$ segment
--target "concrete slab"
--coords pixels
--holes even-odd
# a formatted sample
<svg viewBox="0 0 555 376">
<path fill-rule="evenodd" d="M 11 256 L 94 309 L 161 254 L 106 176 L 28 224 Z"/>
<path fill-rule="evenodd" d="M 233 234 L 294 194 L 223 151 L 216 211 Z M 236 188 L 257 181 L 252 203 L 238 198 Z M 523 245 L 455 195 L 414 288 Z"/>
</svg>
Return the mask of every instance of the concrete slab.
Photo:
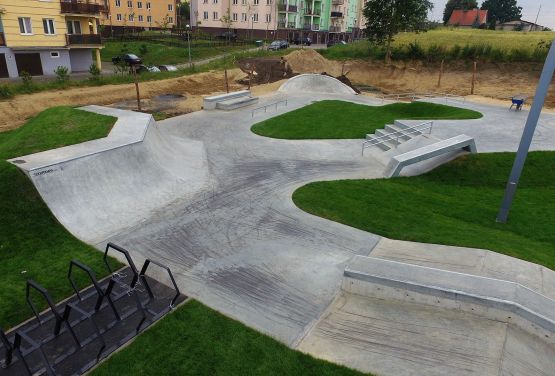
<svg viewBox="0 0 555 376">
<path fill-rule="evenodd" d="M 431 375 L 499 375 L 499 364 L 502 354 L 505 337 L 506 324 L 499 322 L 480 318 L 470 314 L 409 303 L 372 299 L 343 292 L 330 309 L 303 340 L 298 348 L 315 356 L 334 362 L 350 366 L 363 371 L 385 376 Z"/>
<path fill-rule="evenodd" d="M 500 375 L 509 376 L 517 376 L 521 375 L 532 376 L 550 376 L 555 374 L 555 346 L 550 346 L 533 335 L 514 327 L 508 326 L 505 343 L 501 360 Z"/>
<path fill-rule="evenodd" d="M 286 81 L 279 89 L 280 92 L 289 93 L 302 93 L 309 92 L 323 94 L 338 94 L 349 95 L 347 94 L 358 95 L 351 87 L 334 78 L 326 75 L 314 74 L 301 74 Z"/>
</svg>

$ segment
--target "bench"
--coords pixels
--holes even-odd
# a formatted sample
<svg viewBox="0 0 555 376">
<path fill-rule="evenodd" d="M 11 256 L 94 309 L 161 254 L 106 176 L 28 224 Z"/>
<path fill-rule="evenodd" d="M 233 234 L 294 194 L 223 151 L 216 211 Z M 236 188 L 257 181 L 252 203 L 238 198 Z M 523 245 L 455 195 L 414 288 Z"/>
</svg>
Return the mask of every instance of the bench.
<svg viewBox="0 0 555 376">
<path fill-rule="evenodd" d="M 393 157 L 387 166 L 385 176 L 388 177 L 395 177 L 400 175 L 402 169 L 407 166 L 413 164 L 447 153 L 461 149 L 475 154 L 477 151 L 474 139 L 471 137 L 463 134 L 455 137 L 440 141 L 436 143 L 419 148 L 403 154 L 398 155 Z"/>
<path fill-rule="evenodd" d="M 231 110 L 237 108 L 242 107 L 258 102 L 258 98 L 251 96 L 250 90 L 244 90 L 240 91 L 223 94 L 213 96 L 203 97 L 203 109 L 208 110 L 220 109 L 227 110 Z"/>
</svg>

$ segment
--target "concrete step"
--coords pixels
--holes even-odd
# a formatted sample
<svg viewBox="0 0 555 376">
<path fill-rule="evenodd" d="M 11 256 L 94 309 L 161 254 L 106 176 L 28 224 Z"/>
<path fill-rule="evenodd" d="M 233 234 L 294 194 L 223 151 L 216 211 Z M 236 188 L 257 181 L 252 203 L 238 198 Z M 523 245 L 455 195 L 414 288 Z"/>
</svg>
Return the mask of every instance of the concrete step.
<svg viewBox="0 0 555 376">
<path fill-rule="evenodd" d="M 420 132 L 412 134 L 413 133 L 409 134 L 405 133 L 405 129 L 403 129 L 397 126 L 393 125 L 385 125 L 385 130 L 391 133 L 402 134 L 399 136 L 399 140 L 406 141 L 407 141 L 412 138 L 419 134 L 420 134 Z"/>
<path fill-rule="evenodd" d="M 259 99 L 258 97 L 252 97 L 242 97 L 234 98 L 223 101 L 221 101 L 216 104 L 216 108 L 222 110 L 228 111 L 248 106 L 253 104 L 258 103 Z"/>
</svg>

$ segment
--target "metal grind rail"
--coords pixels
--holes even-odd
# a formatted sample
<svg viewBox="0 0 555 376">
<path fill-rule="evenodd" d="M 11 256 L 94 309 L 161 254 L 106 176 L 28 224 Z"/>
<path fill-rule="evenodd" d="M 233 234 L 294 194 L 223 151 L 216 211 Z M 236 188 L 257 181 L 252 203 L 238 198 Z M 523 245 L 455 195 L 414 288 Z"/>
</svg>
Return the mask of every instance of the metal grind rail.
<svg viewBox="0 0 555 376">
<path fill-rule="evenodd" d="M 447 93 L 436 93 L 432 92 L 424 93 L 410 92 L 412 93 L 405 93 L 385 94 L 381 96 L 382 104 L 386 100 L 398 100 L 396 101 L 405 100 L 409 100 L 414 101 L 418 99 L 422 99 L 429 98 L 427 99 L 440 98 L 444 98 L 447 104 L 448 100 L 458 101 L 464 103 L 466 102 L 466 98 L 463 96 Z"/>
<path fill-rule="evenodd" d="M 389 141 L 393 141 L 398 144 L 400 138 L 406 136 L 423 134 L 426 130 L 430 135 L 433 127 L 433 121 L 428 121 L 423 123 L 400 130 L 367 140 L 362 143 L 362 155 L 364 155 L 364 150 L 370 147 L 379 145 Z"/>
<path fill-rule="evenodd" d="M 256 112 L 263 110 L 264 110 L 264 113 L 266 113 L 268 108 L 273 107 L 275 107 L 276 112 L 278 108 L 278 105 L 284 103 L 284 106 L 287 106 L 288 104 L 287 98 L 279 101 L 268 104 L 267 105 L 256 108 L 251 111 L 251 118 L 253 118 Z"/>
<path fill-rule="evenodd" d="M 104 255 L 104 261 L 107 269 L 112 275 L 101 282 L 97 280 L 94 271 L 88 266 L 76 260 L 70 262 L 67 277 L 76 295 L 56 306 L 47 289 L 32 280 L 27 281 L 26 300 L 36 318 L 24 324 L 7 334 L 0 329 L 0 359 L 1 373 L 7 375 L 25 375 L 44 374 L 51 375 L 82 374 L 169 312 L 181 301 L 186 298 L 180 292 L 169 268 L 155 261 L 147 259 L 139 272 L 126 249 L 108 242 Z M 109 264 L 108 254 L 111 250 L 123 254 L 129 265 L 124 271 L 113 271 Z M 166 286 L 146 274 L 152 266 L 158 267 L 167 273 L 170 282 Z M 92 285 L 84 291 L 79 291 L 76 280 L 84 276 Z M 42 313 L 38 312 L 36 302 L 40 299 L 48 309 Z"/>
</svg>

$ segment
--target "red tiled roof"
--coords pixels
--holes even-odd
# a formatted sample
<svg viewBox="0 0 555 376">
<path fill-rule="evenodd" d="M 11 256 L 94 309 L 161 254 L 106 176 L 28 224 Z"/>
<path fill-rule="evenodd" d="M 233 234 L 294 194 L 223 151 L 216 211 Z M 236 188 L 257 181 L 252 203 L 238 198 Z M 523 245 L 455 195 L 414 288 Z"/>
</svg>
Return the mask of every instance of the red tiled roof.
<svg viewBox="0 0 555 376">
<path fill-rule="evenodd" d="M 487 10 L 478 10 L 480 9 L 466 10 L 457 9 L 453 11 L 453 12 L 447 24 L 450 25 L 466 26 L 481 25 L 487 23 Z"/>
</svg>

